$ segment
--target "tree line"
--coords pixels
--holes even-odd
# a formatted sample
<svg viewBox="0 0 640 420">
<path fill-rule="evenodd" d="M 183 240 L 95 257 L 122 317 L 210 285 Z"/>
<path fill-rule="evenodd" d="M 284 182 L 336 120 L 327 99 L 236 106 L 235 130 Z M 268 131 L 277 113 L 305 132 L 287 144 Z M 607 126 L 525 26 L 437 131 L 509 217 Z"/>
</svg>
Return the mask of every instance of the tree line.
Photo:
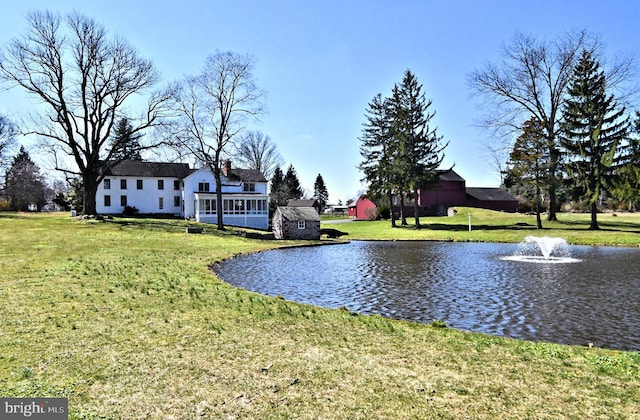
<svg viewBox="0 0 640 420">
<path fill-rule="evenodd" d="M 107 171 L 125 159 L 141 159 L 143 152 L 152 151 L 178 158 L 192 158 L 199 164 L 208 166 L 214 175 L 217 185 L 221 185 L 222 163 L 229 158 L 235 158 L 249 169 L 259 169 L 268 179 L 282 161 L 269 137 L 247 129 L 249 124 L 264 112 L 264 91 L 257 86 L 253 77 L 255 57 L 229 52 L 215 52 L 207 57 L 202 71 L 156 89 L 160 75 L 150 60 L 140 57 L 136 50 L 121 37 L 110 35 L 105 28 L 93 19 L 74 11 L 64 15 L 45 10 L 32 12 L 27 16 L 28 32 L 13 39 L 0 52 L 0 81 L 20 88 L 43 103 L 42 112 L 31 120 L 22 134 L 35 136 L 42 141 L 41 148 L 51 153 L 56 170 L 62 172 L 70 183 L 76 183 L 82 200 L 81 210 L 88 215 L 96 215 L 96 191 Z M 18 130 L 4 117 L 0 116 L 0 156 L 3 163 L 7 162 L 7 153 Z M 127 105 L 138 95 L 146 95 L 147 102 L 138 115 L 125 115 Z M 217 188 L 218 208 L 222 208 L 222 191 Z M 218 229 L 224 229 L 222 213 L 218 213 Z M 143 136 L 148 130 L 153 130 L 154 136 Z"/>
<path fill-rule="evenodd" d="M 583 202 L 591 214 L 590 229 L 598 229 L 597 215 L 599 203 L 607 196 L 626 202 L 630 210 L 635 210 L 635 201 L 640 193 L 638 128 L 640 124 L 640 115 L 635 112 L 635 121 L 625 105 L 632 103 L 633 90 L 625 87 L 632 79 L 633 62 L 627 59 L 609 63 L 606 69 L 601 64 L 604 54 L 604 48 L 598 38 L 586 31 L 563 34 L 552 42 L 542 42 L 530 36 L 516 34 L 504 50 L 505 60 L 500 65 L 490 64 L 470 75 L 470 84 L 474 92 L 482 96 L 487 113 L 484 122 L 486 127 L 492 129 L 493 141 L 489 148 L 503 176 L 503 183 L 514 195 L 533 201 L 538 228 L 542 228 L 541 211 L 546 202 L 547 220 L 555 222 L 561 202 Z"/>
</svg>

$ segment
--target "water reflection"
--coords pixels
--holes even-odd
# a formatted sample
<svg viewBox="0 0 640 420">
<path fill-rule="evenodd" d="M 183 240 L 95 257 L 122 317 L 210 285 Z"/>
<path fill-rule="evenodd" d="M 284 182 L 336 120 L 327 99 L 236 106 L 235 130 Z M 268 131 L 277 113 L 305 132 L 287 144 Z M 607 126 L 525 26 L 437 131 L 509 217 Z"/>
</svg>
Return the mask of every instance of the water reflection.
<svg viewBox="0 0 640 420">
<path fill-rule="evenodd" d="M 583 345 L 593 342 L 596 346 L 640 351 L 640 250 L 624 248 L 572 247 L 572 254 L 582 262 L 567 264 L 537 264 L 500 260 L 504 256 L 514 253 L 518 245 L 504 244 L 410 242 L 354 242 L 347 245 L 284 249 L 243 256 L 224 263 L 215 270 L 225 280 L 245 289 L 300 302 L 335 308 L 343 306 L 358 312 L 428 323 L 436 319 L 444 320 L 449 327 L 523 339 Z"/>
</svg>

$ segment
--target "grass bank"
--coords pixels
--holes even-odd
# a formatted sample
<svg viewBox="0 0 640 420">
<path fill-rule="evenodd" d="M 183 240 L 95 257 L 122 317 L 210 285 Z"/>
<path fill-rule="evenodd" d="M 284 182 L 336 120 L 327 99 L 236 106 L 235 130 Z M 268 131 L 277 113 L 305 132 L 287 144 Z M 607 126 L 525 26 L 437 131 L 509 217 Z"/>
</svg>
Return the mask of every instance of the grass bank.
<svg viewBox="0 0 640 420">
<path fill-rule="evenodd" d="M 302 305 L 239 290 L 217 279 L 208 269 L 210 264 L 237 254 L 272 248 L 283 243 L 242 237 L 232 231 L 185 235 L 185 221 L 119 219 L 104 222 L 76 220 L 62 215 L 0 214 L 0 397 L 69 397 L 70 418 L 389 418 L 631 418 L 640 416 L 640 353 L 622 352 L 519 341 L 412 323 Z M 398 229 L 398 235 L 426 235 L 427 229 Z M 473 240 L 455 236 L 466 232 L 440 229 L 453 240 Z M 375 229 L 354 223 L 348 224 L 352 238 L 359 235 L 355 229 Z"/>
<path fill-rule="evenodd" d="M 429 217 L 421 218 L 421 229 L 416 229 L 414 218 L 407 218 L 408 226 L 401 226 L 398 220 L 398 228 L 391 228 L 391 222 L 383 220 L 377 221 L 354 222 L 335 225 L 340 230 L 350 234 L 345 238 L 354 239 L 395 240 L 432 240 L 498 242 L 521 242 L 527 235 L 544 236 L 557 236 L 565 238 L 570 244 L 622 246 L 638 246 L 640 242 L 640 213 L 605 213 L 597 215 L 601 230 L 588 231 L 590 219 L 589 214 L 558 213 L 558 222 L 548 222 L 543 219 L 543 229 L 537 229 L 535 215 L 506 213 L 473 208 L 459 207 L 455 216 L 447 217 Z M 471 231 L 469 231 L 469 218 L 471 222 Z"/>
</svg>

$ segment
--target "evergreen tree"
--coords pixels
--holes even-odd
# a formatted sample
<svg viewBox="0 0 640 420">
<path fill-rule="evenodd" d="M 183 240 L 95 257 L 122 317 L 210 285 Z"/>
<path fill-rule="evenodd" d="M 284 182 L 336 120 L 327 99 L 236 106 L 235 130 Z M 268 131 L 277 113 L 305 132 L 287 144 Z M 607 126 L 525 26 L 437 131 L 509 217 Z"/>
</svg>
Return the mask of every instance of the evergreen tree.
<svg viewBox="0 0 640 420">
<path fill-rule="evenodd" d="M 392 136 L 398 148 L 398 157 L 393 166 L 394 171 L 398 171 L 402 178 L 401 199 L 404 191 L 412 196 L 414 204 L 415 227 L 420 228 L 419 215 L 419 191 L 428 189 L 436 185 L 438 181 L 436 170 L 445 158 L 443 152 L 449 142 L 442 144 L 442 136 L 438 136 L 435 128 L 431 128 L 429 124 L 435 113 L 428 111 L 433 101 L 427 100 L 421 86 L 418 82 L 416 76 L 407 69 L 401 84 L 394 86 L 391 100 Z"/>
<path fill-rule="evenodd" d="M 278 166 L 274 170 L 273 175 L 270 181 L 269 208 L 270 213 L 270 217 L 274 214 L 275 210 L 278 206 L 286 206 L 288 201 L 288 197 L 284 180 L 284 175 L 282 171 Z"/>
<path fill-rule="evenodd" d="M 509 166 L 506 178 L 510 184 L 517 184 L 533 188 L 533 193 L 535 205 L 537 228 L 542 230 L 541 213 L 541 207 L 542 203 L 541 194 L 542 189 L 546 184 L 549 168 L 549 156 L 546 152 L 546 148 L 547 142 L 544 133 L 544 125 L 533 116 L 523 125 L 523 133 L 516 141 L 510 155 Z"/>
<path fill-rule="evenodd" d="M 362 134 L 360 138 L 360 153 L 363 159 L 358 168 L 365 174 L 362 180 L 369 184 L 367 195 L 371 198 L 377 200 L 384 198 L 388 201 L 390 208 L 393 204 L 393 196 L 399 193 L 399 184 L 398 173 L 392 169 L 396 159 L 395 151 L 399 149 L 393 144 L 392 129 L 392 120 L 390 115 L 389 100 L 383 99 L 381 94 L 377 94 L 368 105 L 365 115 L 366 121 L 363 125 Z M 394 212 L 391 210 L 391 227 L 396 227 Z"/>
<path fill-rule="evenodd" d="M 6 173 L 6 177 L 4 193 L 10 202 L 12 210 L 17 211 L 25 211 L 30 210 L 30 205 L 35 205 L 39 212 L 45 204 L 46 184 L 44 178 L 40 173 L 40 169 L 31 159 L 28 153 L 22 146 L 19 152 L 14 158 L 10 168 Z"/>
<path fill-rule="evenodd" d="M 637 201 L 640 196 L 640 138 L 637 137 L 640 135 L 640 112 L 636 112 L 636 117 L 633 124 L 633 131 L 635 135 L 628 138 L 625 143 L 625 153 L 621 160 L 623 165 L 619 170 L 616 184 L 613 193 L 616 198 L 627 203 L 628 210 L 632 212 L 636 211 L 636 207 Z"/>
<path fill-rule="evenodd" d="M 627 136 L 630 121 L 624 117 L 625 109 L 619 107 L 613 96 L 607 92 L 606 76 L 590 52 L 583 50 L 581 57 L 575 68 L 568 89 L 568 97 L 563 107 L 564 120 L 562 124 L 563 136 L 561 140 L 567 159 L 565 166 L 567 172 L 573 179 L 582 196 L 591 207 L 591 230 L 599 229 L 597 218 L 597 204 L 602 194 L 613 186 L 616 170 L 620 170 L 621 156 L 619 147 Z"/>
<path fill-rule="evenodd" d="M 314 183 L 314 197 L 318 202 L 320 206 L 320 212 L 322 212 L 326 207 L 328 203 L 328 198 L 329 196 L 328 191 L 322 176 L 318 174 Z"/>
<path fill-rule="evenodd" d="M 110 145 L 112 150 L 110 160 L 117 162 L 127 160 L 142 160 L 141 151 L 141 146 L 139 141 L 142 135 L 134 131 L 132 126 L 127 118 L 123 117 L 118 122 L 113 135 Z"/>
<path fill-rule="evenodd" d="M 295 200 L 303 198 L 303 191 L 295 169 L 292 164 L 290 165 L 284 177 L 285 191 L 286 191 L 288 200 Z"/>
</svg>

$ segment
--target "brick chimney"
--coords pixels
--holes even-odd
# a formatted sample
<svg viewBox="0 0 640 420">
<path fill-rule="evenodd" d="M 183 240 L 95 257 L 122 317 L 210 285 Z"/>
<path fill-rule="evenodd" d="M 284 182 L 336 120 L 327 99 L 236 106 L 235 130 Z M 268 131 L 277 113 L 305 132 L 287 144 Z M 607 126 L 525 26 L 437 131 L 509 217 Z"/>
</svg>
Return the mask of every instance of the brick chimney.
<svg viewBox="0 0 640 420">
<path fill-rule="evenodd" d="M 231 161 L 229 160 L 224 160 L 222 164 L 222 172 L 224 176 L 227 176 L 231 169 Z"/>
</svg>

